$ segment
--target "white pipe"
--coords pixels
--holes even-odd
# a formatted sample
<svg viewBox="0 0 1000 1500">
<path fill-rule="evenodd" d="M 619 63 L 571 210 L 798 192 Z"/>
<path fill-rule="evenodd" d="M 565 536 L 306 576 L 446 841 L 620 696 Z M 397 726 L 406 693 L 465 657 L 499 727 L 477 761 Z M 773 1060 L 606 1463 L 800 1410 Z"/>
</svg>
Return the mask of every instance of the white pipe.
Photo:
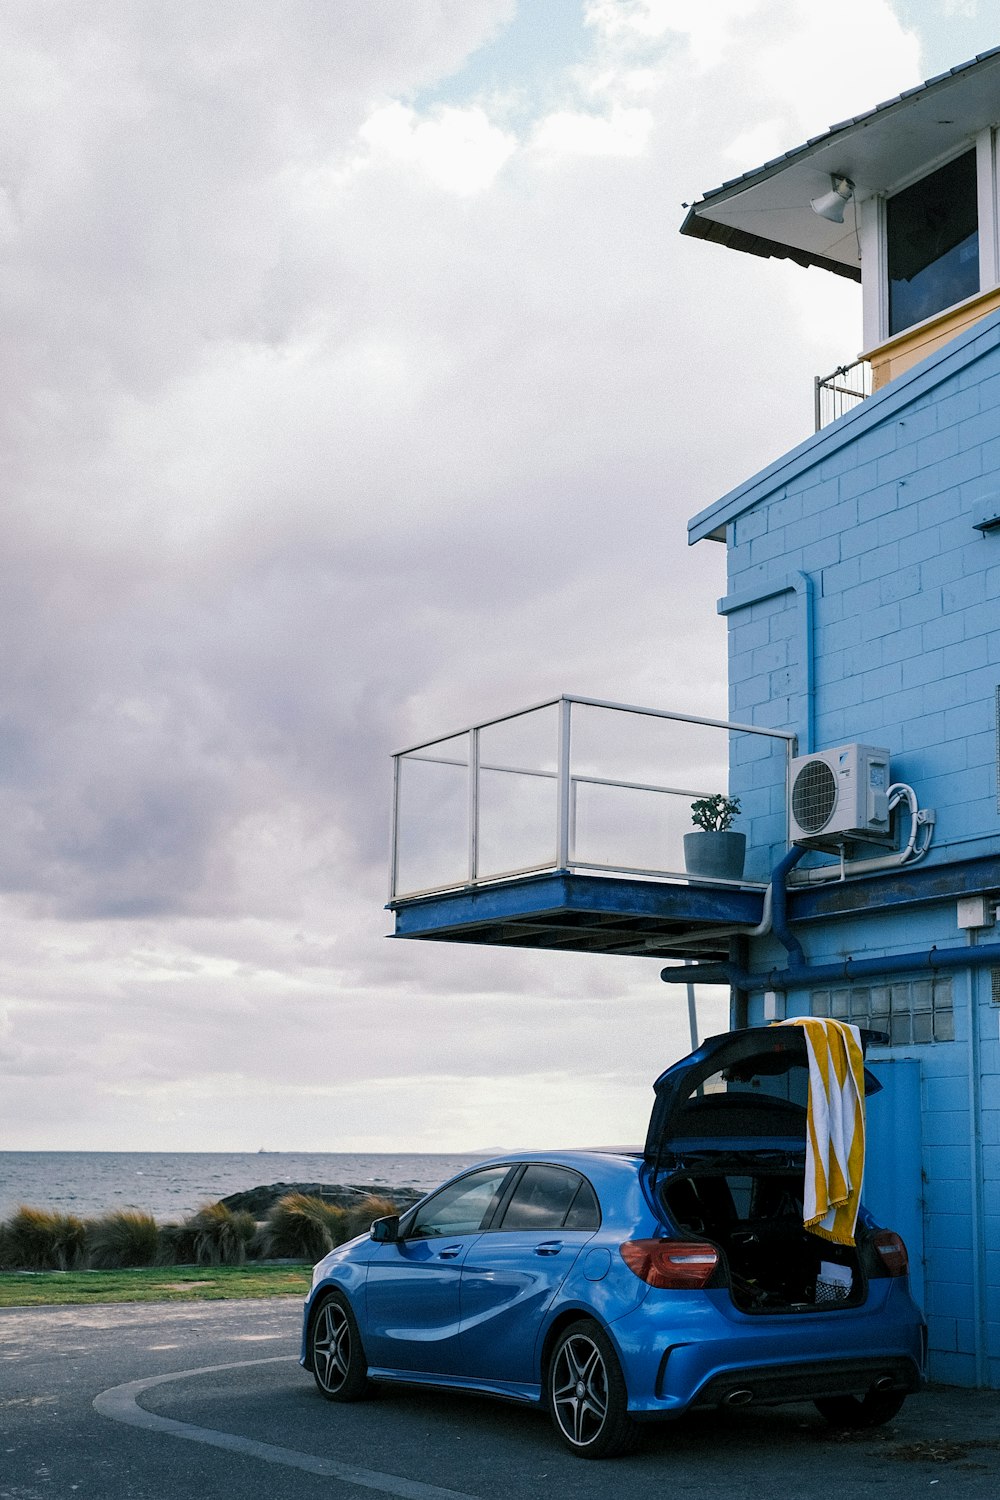
<svg viewBox="0 0 1000 1500">
<path fill-rule="evenodd" d="M 910 831 L 906 846 L 901 850 L 864 860 L 848 861 L 842 858 L 838 864 L 790 872 L 789 883 L 793 885 L 818 883 L 836 879 L 843 880 L 848 875 L 864 874 L 897 867 L 912 860 L 918 860 L 926 854 L 932 839 L 933 823 L 925 817 L 921 818 L 916 794 L 911 787 L 901 782 L 891 785 L 887 793 L 890 813 L 901 801 L 906 800 L 910 815 Z M 915 846 L 919 827 L 928 827 L 928 837 L 919 849 Z"/>
<path fill-rule="evenodd" d="M 752 938 L 767 936 L 771 932 L 772 920 L 772 898 L 773 880 L 765 888 L 762 912 L 762 921 L 756 926 L 732 925 L 709 929 L 701 928 L 673 935 L 665 940 L 661 938 L 648 938 L 643 945 L 647 948 L 677 947 L 683 948 L 699 940 L 706 942 L 714 942 L 730 936 L 742 936 Z"/>
</svg>

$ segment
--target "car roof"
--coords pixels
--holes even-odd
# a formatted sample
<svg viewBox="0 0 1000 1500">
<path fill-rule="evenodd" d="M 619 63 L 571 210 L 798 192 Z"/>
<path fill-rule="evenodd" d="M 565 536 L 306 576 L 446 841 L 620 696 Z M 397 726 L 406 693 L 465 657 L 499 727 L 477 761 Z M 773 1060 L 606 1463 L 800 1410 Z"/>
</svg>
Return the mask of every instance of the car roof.
<svg viewBox="0 0 1000 1500">
<path fill-rule="evenodd" d="M 533 1163 L 567 1167 L 593 1179 L 602 1178 L 607 1179 L 636 1174 L 643 1159 L 642 1147 L 604 1148 L 512 1151 L 484 1159 L 468 1170 L 506 1163 L 510 1164 Z"/>
</svg>

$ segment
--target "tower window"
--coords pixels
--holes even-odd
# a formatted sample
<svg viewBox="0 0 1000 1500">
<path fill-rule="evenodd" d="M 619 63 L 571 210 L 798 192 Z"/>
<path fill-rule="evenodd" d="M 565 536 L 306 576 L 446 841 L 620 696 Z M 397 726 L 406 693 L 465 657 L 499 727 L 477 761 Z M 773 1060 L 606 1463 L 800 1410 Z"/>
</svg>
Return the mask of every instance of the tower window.
<svg viewBox="0 0 1000 1500">
<path fill-rule="evenodd" d="M 975 294 L 980 289 L 976 157 L 974 148 L 886 201 L 889 291 L 889 332 L 891 336 Z"/>
</svg>

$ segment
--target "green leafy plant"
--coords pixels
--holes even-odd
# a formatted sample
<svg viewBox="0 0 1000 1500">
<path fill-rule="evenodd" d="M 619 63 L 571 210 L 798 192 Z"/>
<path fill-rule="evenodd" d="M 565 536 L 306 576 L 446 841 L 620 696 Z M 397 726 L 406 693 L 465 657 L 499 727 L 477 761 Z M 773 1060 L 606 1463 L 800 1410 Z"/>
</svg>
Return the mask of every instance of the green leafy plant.
<svg viewBox="0 0 1000 1500">
<path fill-rule="evenodd" d="M 698 799 L 691 804 L 692 820 L 695 826 L 707 832 L 725 832 L 730 830 L 733 820 L 741 812 L 741 803 L 739 798 L 731 798 L 720 792 L 706 798 Z"/>
</svg>

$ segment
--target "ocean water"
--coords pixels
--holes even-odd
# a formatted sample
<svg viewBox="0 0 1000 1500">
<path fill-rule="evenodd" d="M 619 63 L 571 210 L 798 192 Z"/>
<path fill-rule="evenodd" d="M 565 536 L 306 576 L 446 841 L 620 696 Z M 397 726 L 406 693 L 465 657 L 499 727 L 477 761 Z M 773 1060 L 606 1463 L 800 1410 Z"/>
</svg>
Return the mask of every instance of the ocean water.
<svg viewBox="0 0 1000 1500">
<path fill-rule="evenodd" d="M 0 1223 L 22 1204 L 86 1217 L 129 1206 L 147 1211 L 159 1221 L 179 1220 L 203 1204 L 240 1191 L 278 1182 L 314 1182 L 330 1184 L 429 1189 L 483 1157 L 458 1154 L 239 1153 L 135 1152 L 0 1152 Z"/>
</svg>

